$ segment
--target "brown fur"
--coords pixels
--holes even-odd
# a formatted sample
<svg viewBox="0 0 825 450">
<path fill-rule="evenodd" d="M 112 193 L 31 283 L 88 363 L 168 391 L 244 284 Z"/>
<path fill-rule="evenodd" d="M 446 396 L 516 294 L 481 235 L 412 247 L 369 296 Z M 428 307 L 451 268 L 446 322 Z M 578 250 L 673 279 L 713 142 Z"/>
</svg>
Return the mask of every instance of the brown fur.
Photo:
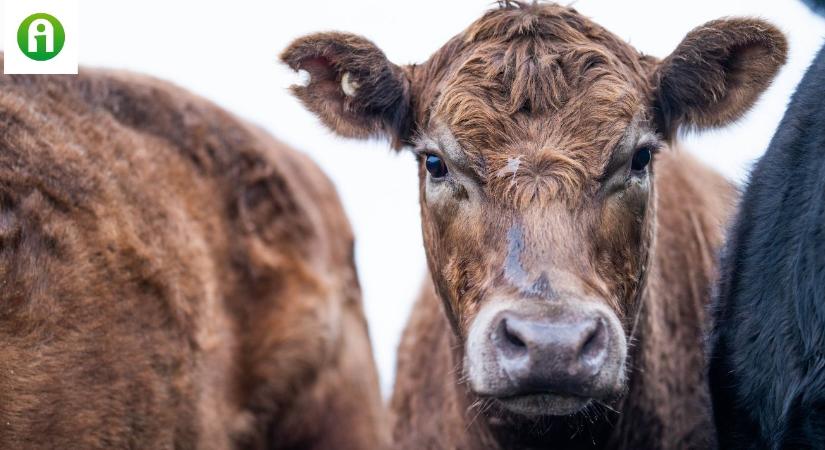
<svg viewBox="0 0 825 450">
<path fill-rule="evenodd" d="M 353 260 L 353 237 L 332 184 L 310 160 L 209 103 L 165 83 L 137 75 L 82 69 L 80 76 L 5 76 L 0 79 L 0 388 L 0 442 L 3 448 L 308 448 L 371 449 L 383 447 L 388 440 Z"/>
<path fill-rule="evenodd" d="M 503 2 L 442 47 L 424 64 L 399 67 L 389 62 L 372 43 L 352 35 L 323 33 L 298 39 L 281 56 L 292 68 L 309 70 L 312 82 L 292 89 L 308 108 L 320 115 L 332 129 L 346 136 L 384 134 L 395 146 L 412 145 L 418 153 L 423 233 L 431 276 L 403 337 L 392 407 L 396 414 L 394 436 L 399 448 L 700 448 L 713 446 L 708 397 L 704 386 L 702 344 L 704 311 L 724 223 L 735 200 L 735 190 L 720 175 L 675 150 L 678 127 L 702 128 L 725 125 L 745 112 L 774 76 L 786 55 L 785 39 L 773 26 L 751 18 L 713 21 L 691 32 L 674 52 L 662 62 L 644 55 L 572 9 L 552 4 Z M 470 366 L 472 329 L 485 309 L 506 302 L 575 311 L 589 303 L 607 307 L 623 328 L 627 351 L 621 385 L 576 413 L 565 416 L 524 416 L 503 408 L 505 398 L 482 398 Z M 645 148 L 659 149 L 655 162 L 641 174 L 630 171 L 632 155 Z M 450 174 L 437 181 L 425 169 L 425 160 L 433 154 L 445 162 Z M 365 115 L 363 106 L 378 99 L 393 98 L 387 109 Z M 404 74 L 401 80 L 373 83 L 372 73 Z M 345 75 L 358 81 L 355 94 L 346 96 Z M 364 55 L 355 64 L 345 54 Z M 348 119 L 354 115 L 371 126 Z"/>
<path fill-rule="evenodd" d="M 552 441 L 531 436 L 536 430 L 525 429 L 509 430 L 513 423 L 485 420 L 484 409 L 490 407 L 469 392 L 462 382 L 460 345 L 451 329 L 440 300 L 428 278 L 405 331 L 399 349 L 397 376 L 391 407 L 395 414 L 394 436 L 398 449 L 481 449 L 530 448 L 553 444 L 555 448 L 707 448 L 712 446 L 712 429 L 708 394 L 704 384 L 701 346 L 709 284 L 716 277 L 715 254 L 722 242 L 724 227 L 737 194 L 730 184 L 686 154 L 677 152 L 659 154 L 657 162 L 656 236 L 651 252 L 651 262 L 631 357 L 635 367 L 627 393 L 621 401 L 611 407 L 622 413 L 616 416 L 608 410 L 591 414 L 604 414 L 610 424 L 583 422 L 572 429 L 554 428 L 550 422 L 530 425 L 546 429 Z"/>
</svg>

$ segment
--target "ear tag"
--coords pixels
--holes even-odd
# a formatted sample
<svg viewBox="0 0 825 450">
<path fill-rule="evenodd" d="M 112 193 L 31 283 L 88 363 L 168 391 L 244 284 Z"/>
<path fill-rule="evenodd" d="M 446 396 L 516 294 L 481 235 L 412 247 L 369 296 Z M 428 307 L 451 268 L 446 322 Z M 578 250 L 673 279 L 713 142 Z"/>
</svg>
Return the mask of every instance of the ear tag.
<svg viewBox="0 0 825 450">
<path fill-rule="evenodd" d="M 342 90 L 346 96 L 350 97 L 354 97 L 357 89 L 359 85 L 356 81 L 352 79 L 350 72 L 345 72 L 341 79 L 341 86 Z"/>
</svg>

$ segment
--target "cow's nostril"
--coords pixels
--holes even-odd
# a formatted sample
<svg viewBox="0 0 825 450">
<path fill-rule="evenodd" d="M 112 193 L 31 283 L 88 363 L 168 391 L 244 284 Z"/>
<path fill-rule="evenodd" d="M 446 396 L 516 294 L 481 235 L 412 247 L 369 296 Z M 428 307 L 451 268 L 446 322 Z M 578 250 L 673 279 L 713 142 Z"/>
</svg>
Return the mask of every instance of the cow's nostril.
<svg viewBox="0 0 825 450">
<path fill-rule="evenodd" d="M 511 329 L 507 324 L 506 320 L 502 320 L 503 331 L 504 335 L 507 340 L 513 347 L 520 348 L 526 348 L 527 346 L 522 339 L 518 336 L 516 332 Z"/>
<path fill-rule="evenodd" d="M 581 347 L 579 358 L 581 362 L 591 366 L 600 366 L 607 352 L 608 342 L 608 334 L 602 319 L 597 319 L 593 327 L 589 330 L 584 342 Z"/>
<path fill-rule="evenodd" d="M 503 353 L 507 358 L 516 357 L 520 357 L 528 353 L 528 344 L 518 327 L 519 324 L 516 318 L 514 322 L 504 317 L 500 322 L 498 328 L 498 346 Z"/>
</svg>

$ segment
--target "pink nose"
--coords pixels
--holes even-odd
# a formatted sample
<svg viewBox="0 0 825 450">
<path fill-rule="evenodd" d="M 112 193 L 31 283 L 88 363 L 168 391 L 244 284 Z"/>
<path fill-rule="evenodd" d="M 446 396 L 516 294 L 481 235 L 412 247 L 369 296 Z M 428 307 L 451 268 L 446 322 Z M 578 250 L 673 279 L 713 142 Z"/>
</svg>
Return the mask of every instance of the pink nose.
<svg viewBox="0 0 825 450">
<path fill-rule="evenodd" d="M 499 367 L 506 372 L 520 394 L 535 393 L 554 393 L 587 396 L 607 359 L 610 338 L 605 319 L 596 312 L 584 317 L 537 318 L 521 315 L 514 311 L 502 311 L 493 323 L 494 331 L 491 338 L 496 349 L 496 356 Z"/>
</svg>

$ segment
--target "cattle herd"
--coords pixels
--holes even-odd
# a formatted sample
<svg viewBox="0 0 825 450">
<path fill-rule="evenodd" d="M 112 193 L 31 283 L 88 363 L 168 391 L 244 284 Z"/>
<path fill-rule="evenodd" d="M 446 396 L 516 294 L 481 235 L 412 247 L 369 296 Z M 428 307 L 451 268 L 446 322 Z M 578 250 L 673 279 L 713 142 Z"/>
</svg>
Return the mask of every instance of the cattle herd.
<svg viewBox="0 0 825 450">
<path fill-rule="evenodd" d="M 418 169 L 422 226 L 429 273 L 399 345 L 395 387 L 388 404 L 381 400 L 353 256 L 353 236 L 333 185 L 311 160 L 207 101 L 161 81 L 129 73 L 84 69 L 80 76 L 0 76 L 0 449 L 545 449 L 736 449 L 825 448 L 825 102 L 825 51 L 821 51 L 799 86 L 769 148 L 741 190 L 679 148 L 680 131 L 727 126 L 748 111 L 786 60 L 787 40 L 777 28 L 764 20 L 728 18 L 698 26 L 663 60 L 646 55 L 571 8 L 549 3 L 502 1 L 420 64 L 395 65 L 372 42 L 354 34 L 330 32 L 299 37 L 281 55 L 284 64 L 307 75 L 291 92 L 341 137 L 386 138 L 395 149 L 415 152 Z"/>
</svg>

